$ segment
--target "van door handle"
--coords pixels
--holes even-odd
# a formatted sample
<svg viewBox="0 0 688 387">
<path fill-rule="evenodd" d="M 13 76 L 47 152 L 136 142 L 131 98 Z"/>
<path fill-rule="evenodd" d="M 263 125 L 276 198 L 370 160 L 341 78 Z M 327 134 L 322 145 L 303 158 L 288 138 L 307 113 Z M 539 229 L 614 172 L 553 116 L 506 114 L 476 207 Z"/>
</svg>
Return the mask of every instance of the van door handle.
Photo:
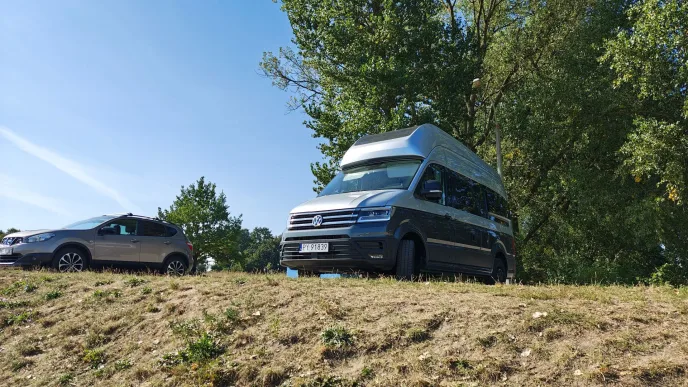
<svg viewBox="0 0 688 387">
<path fill-rule="evenodd" d="M 168 245 L 172 242 L 168 241 L 165 241 L 163 243 L 166 245 Z"/>
<path fill-rule="evenodd" d="M 137 243 L 140 241 L 137 239 L 132 239 L 131 242 L 133 243 Z"/>
<path fill-rule="evenodd" d="M 476 241 L 476 232 L 475 230 L 471 230 L 472 241 Z"/>
<path fill-rule="evenodd" d="M 445 213 L 444 216 L 445 219 L 451 219 L 452 217 L 450 213 Z"/>
</svg>

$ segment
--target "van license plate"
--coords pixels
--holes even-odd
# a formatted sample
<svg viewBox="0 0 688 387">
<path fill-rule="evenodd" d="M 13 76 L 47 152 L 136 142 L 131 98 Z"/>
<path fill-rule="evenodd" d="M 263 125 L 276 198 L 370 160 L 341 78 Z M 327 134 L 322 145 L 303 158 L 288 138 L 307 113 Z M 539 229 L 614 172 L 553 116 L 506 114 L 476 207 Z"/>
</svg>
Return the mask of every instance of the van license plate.
<svg viewBox="0 0 688 387">
<path fill-rule="evenodd" d="M 306 244 L 301 244 L 300 247 L 300 252 L 304 253 L 319 252 L 328 252 L 329 250 L 329 244 L 327 243 L 310 243 Z"/>
</svg>

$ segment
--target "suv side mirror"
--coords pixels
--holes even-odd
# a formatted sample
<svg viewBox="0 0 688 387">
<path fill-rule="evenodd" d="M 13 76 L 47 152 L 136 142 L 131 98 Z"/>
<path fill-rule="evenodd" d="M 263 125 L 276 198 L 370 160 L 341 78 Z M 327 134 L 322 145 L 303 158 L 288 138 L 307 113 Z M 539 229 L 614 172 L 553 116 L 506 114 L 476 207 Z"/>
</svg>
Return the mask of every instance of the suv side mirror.
<svg viewBox="0 0 688 387">
<path fill-rule="evenodd" d="M 99 236 L 108 235 L 115 235 L 116 233 L 114 228 L 112 227 L 104 227 L 100 229 L 99 228 L 98 234 Z"/>
<path fill-rule="evenodd" d="M 442 197 L 442 185 L 440 181 L 436 180 L 429 180 L 424 183 L 421 191 L 421 195 L 427 199 L 432 200 L 440 200 Z"/>
</svg>

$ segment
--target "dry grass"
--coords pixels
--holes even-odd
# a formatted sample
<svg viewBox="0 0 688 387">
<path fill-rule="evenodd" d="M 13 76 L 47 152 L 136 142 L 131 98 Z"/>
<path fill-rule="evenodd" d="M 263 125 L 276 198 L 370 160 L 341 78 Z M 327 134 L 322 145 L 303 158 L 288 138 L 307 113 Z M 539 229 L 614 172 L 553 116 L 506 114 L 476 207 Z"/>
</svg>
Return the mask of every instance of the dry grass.
<svg viewBox="0 0 688 387">
<path fill-rule="evenodd" d="M 688 385 L 688 290 L 656 287 L 544 286 L 493 286 L 457 282 L 401 283 L 388 279 L 328 279 L 222 273 L 174 279 L 160 276 L 104 273 L 61 274 L 2 270 L 0 274 L 0 377 L 6 385 L 92 386 L 181 386 L 185 385 L 250 386 L 333 386 L 580 385 Z"/>
</svg>

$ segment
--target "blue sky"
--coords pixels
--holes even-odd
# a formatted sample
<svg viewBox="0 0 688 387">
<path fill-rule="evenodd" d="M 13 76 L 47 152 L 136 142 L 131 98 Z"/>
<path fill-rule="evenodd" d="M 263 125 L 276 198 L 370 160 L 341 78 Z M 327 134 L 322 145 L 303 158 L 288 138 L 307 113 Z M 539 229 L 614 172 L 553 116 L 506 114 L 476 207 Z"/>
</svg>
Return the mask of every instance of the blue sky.
<svg viewBox="0 0 688 387">
<path fill-rule="evenodd" d="M 58 227 L 93 215 L 130 211 L 154 217 L 158 207 L 168 207 L 182 185 L 189 185 L 203 175 L 225 192 L 232 215 L 243 214 L 244 227 L 266 226 L 276 233 L 282 233 L 290 208 L 314 196 L 309 164 L 322 158 L 310 131 L 301 124 L 307 116 L 300 112 L 287 113 L 288 94 L 272 86 L 270 80 L 261 76 L 258 65 L 264 51 L 277 51 L 280 46 L 290 45 L 291 31 L 286 15 L 271 0 L 231 1 L 12 1 L 0 0 L 0 217 L 0 229 L 11 227 L 26 229 Z"/>
</svg>

